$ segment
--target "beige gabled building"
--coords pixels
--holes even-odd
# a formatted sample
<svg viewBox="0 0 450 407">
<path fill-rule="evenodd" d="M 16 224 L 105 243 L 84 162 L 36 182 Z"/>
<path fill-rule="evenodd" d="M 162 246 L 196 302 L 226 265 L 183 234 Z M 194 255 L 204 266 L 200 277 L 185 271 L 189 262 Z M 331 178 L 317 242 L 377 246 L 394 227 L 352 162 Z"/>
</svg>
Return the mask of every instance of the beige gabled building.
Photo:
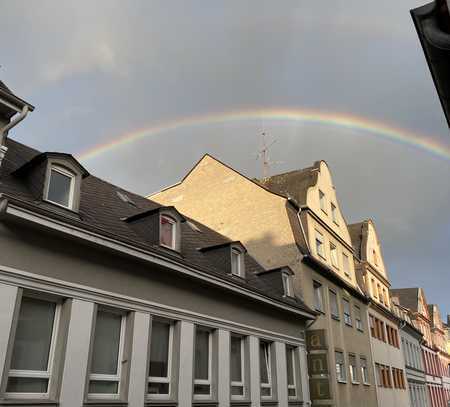
<svg viewBox="0 0 450 407">
<path fill-rule="evenodd" d="M 356 255 L 358 259 L 356 267 L 363 279 L 366 292 L 370 298 L 369 315 L 369 321 L 372 350 L 372 355 L 374 360 L 379 406 L 388 407 L 406 406 L 410 405 L 406 374 L 405 373 L 405 363 L 402 351 L 399 331 L 402 321 L 395 313 L 395 309 L 390 297 L 390 282 L 383 258 L 380 240 L 377 234 L 373 220 L 367 220 L 349 226 Z M 419 405 L 425 407 L 426 403 Z"/>
<path fill-rule="evenodd" d="M 339 206 L 328 165 L 323 160 L 308 168 L 279 175 L 260 181 L 251 180 L 209 155 L 205 155 L 184 178 L 181 182 L 148 197 L 164 205 L 173 205 L 180 211 L 216 230 L 233 240 L 240 240 L 255 259 L 267 269 L 288 266 L 294 273 L 294 292 L 308 305 L 317 311 L 319 317 L 307 328 L 308 366 L 310 381 L 310 398 L 305 396 L 304 403 L 311 401 L 313 406 L 370 407 L 377 405 L 376 389 L 367 316 L 368 300 L 355 273 L 354 252 L 348 228 Z"/>
</svg>

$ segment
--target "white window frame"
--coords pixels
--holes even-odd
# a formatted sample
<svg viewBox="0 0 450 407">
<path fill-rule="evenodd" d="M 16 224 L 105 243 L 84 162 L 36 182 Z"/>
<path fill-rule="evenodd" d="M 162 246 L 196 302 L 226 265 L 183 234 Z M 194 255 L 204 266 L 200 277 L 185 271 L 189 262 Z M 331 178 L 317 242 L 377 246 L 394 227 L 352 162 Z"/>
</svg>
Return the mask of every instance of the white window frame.
<svg viewBox="0 0 450 407">
<path fill-rule="evenodd" d="M 347 326 L 353 326 L 352 316 L 351 311 L 351 304 L 349 299 L 345 298 L 342 299 L 343 304 L 343 308 L 344 322 Z M 346 313 L 346 308 L 345 304 L 348 304 L 348 313 Z"/>
<path fill-rule="evenodd" d="M 345 275 L 349 278 L 351 278 L 351 271 L 350 260 L 350 256 L 345 253 L 342 253 L 343 270 Z M 346 259 L 348 260 L 345 260 Z"/>
<path fill-rule="evenodd" d="M 358 331 L 363 331 L 364 329 L 363 330 L 362 314 L 360 305 L 354 304 L 354 308 L 355 312 L 354 311 L 355 317 L 355 323 L 356 329 L 360 330 Z M 358 312 L 355 311 L 358 310 Z"/>
<path fill-rule="evenodd" d="M 320 312 L 324 312 L 324 306 L 323 295 L 322 291 L 323 287 L 321 283 L 317 281 L 313 280 L 313 287 L 314 305 L 314 309 Z M 320 303 L 318 308 L 316 301 L 316 289 L 318 293 L 319 304 Z"/>
<path fill-rule="evenodd" d="M 297 381 L 297 369 L 296 356 L 297 348 L 293 346 L 289 345 L 286 345 L 286 356 L 289 352 L 291 352 L 292 364 L 293 378 L 293 382 L 294 384 L 289 385 L 289 377 L 287 377 L 288 387 L 287 385 L 288 391 L 288 399 L 292 400 L 296 400 L 298 398 Z M 289 390 L 291 390 L 294 389 L 295 393 L 293 396 L 289 395 Z"/>
<path fill-rule="evenodd" d="M 172 217 L 169 215 L 165 214 L 161 214 L 160 216 L 159 223 L 160 221 L 159 228 L 159 242 L 162 247 L 164 247 L 168 248 L 172 250 L 176 250 L 176 246 L 178 229 L 177 220 Z M 170 246 L 162 243 L 162 220 L 163 218 L 170 224 L 172 225 L 172 239 L 171 244 Z"/>
<path fill-rule="evenodd" d="M 335 357 L 336 377 L 338 382 L 342 383 L 346 383 L 347 381 L 346 372 L 345 361 L 345 357 L 344 352 L 340 351 L 335 351 Z M 338 353 L 342 355 L 342 363 L 338 363 L 337 356 Z M 339 375 L 338 373 L 339 370 Z"/>
<path fill-rule="evenodd" d="M 368 385 L 370 384 L 369 376 L 369 372 L 368 368 L 367 359 L 365 356 L 363 357 L 360 356 L 360 363 L 361 376 L 363 384 Z M 361 363 L 362 359 L 363 360 L 365 361 L 365 365 L 363 367 L 363 363 Z"/>
<path fill-rule="evenodd" d="M 213 340 L 212 342 L 213 333 L 212 329 L 200 326 L 196 326 L 195 332 L 195 336 L 197 331 L 197 330 L 201 330 L 209 333 L 208 342 L 209 353 L 208 356 L 208 379 L 195 379 L 195 371 L 194 369 L 193 392 L 193 396 L 194 400 L 210 400 L 212 397 L 212 353 Z M 195 394 L 195 385 L 209 385 L 209 394 Z M 194 346 L 196 346 L 196 337 L 195 337 Z M 194 354 L 195 357 L 195 351 Z"/>
<path fill-rule="evenodd" d="M 56 341 L 58 336 L 61 314 L 61 309 L 62 305 L 61 301 L 48 300 L 47 298 L 36 295 L 25 295 L 21 298 L 31 298 L 49 302 L 55 304 L 55 312 L 48 359 L 47 370 L 45 371 L 23 370 L 9 369 L 8 377 L 31 378 L 43 378 L 48 379 L 47 392 L 43 393 L 21 392 L 5 392 L 6 398 L 13 399 L 48 399 L 50 394 L 50 390 L 54 379 L 53 374 L 54 361 L 55 357 Z M 12 345 L 14 348 L 15 342 L 15 338 Z M 21 306 L 22 300 L 20 304 Z"/>
<path fill-rule="evenodd" d="M 153 318 L 152 324 L 154 321 L 158 322 L 165 323 L 169 325 L 169 332 L 168 355 L 168 360 L 167 377 L 159 377 L 147 376 L 147 385 L 146 394 L 148 399 L 167 399 L 171 397 L 172 385 L 172 367 L 174 332 L 174 323 L 175 322 L 156 318 Z M 168 393 L 164 394 L 152 394 L 148 393 L 148 384 L 153 383 L 163 384 L 168 383 Z M 148 359 L 150 365 L 151 351 Z"/>
<path fill-rule="evenodd" d="M 126 324 L 127 315 L 123 311 L 117 310 L 106 309 L 99 307 L 96 312 L 102 311 L 116 314 L 121 316 L 121 326 L 119 347 L 118 352 L 117 369 L 117 373 L 114 375 L 112 375 L 89 373 L 88 382 L 88 392 L 89 390 L 89 386 L 91 381 L 104 381 L 117 382 L 118 384 L 117 393 L 112 394 L 104 393 L 88 393 L 88 399 L 102 399 L 115 400 L 120 398 L 121 388 L 122 365 L 123 363 L 124 348 Z M 94 326 L 94 335 L 92 339 L 91 347 L 93 347 L 95 339 L 95 330 L 96 326 Z M 92 361 L 91 364 L 90 371 L 92 367 Z"/>
<path fill-rule="evenodd" d="M 337 269 L 339 269 L 339 264 L 337 247 L 334 243 L 330 242 L 330 252 L 331 264 Z"/>
<path fill-rule="evenodd" d="M 319 205 L 321 210 L 326 214 L 327 214 L 326 207 L 326 196 L 324 192 L 319 189 Z"/>
<path fill-rule="evenodd" d="M 349 354 L 349 367 L 350 379 L 352 384 L 357 384 L 361 383 L 357 380 L 357 362 L 356 355 L 352 354 Z M 353 358 L 354 362 L 354 364 L 351 363 L 351 358 Z"/>
<path fill-rule="evenodd" d="M 333 289 L 330 288 L 329 291 L 329 301 L 330 311 L 330 315 L 336 319 L 340 320 L 340 310 L 338 296 L 337 292 Z M 335 304 L 336 306 L 336 313 L 334 313 L 332 305 Z M 334 300 L 331 299 L 334 298 Z"/>
<path fill-rule="evenodd" d="M 267 352 L 265 356 L 267 373 L 268 381 L 267 383 L 263 383 L 260 378 L 260 387 L 261 389 L 265 388 L 269 388 L 270 390 L 270 395 L 262 395 L 262 391 L 261 394 L 261 399 L 272 399 L 273 395 L 273 390 L 272 369 L 272 363 L 271 359 L 272 353 L 271 347 L 272 349 L 272 345 L 270 342 L 262 341 L 260 342 L 266 345 Z"/>
<path fill-rule="evenodd" d="M 238 248 L 236 247 L 232 247 L 231 250 L 231 274 L 239 277 L 244 278 L 244 268 L 243 255 L 242 251 Z M 236 268 L 233 267 L 233 263 L 232 259 L 235 254 L 237 258 L 237 263 Z"/>
<path fill-rule="evenodd" d="M 66 209 L 72 210 L 74 206 L 75 184 L 76 175 L 69 170 L 61 166 L 55 164 L 51 164 L 50 169 L 48 173 L 48 177 L 46 185 L 45 196 L 46 201 Z M 57 172 L 61 174 L 70 178 L 70 185 L 68 205 L 66 206 L 60 203 L 51 200 L 48 196 L 50 188 L 51 180 L 53 171 Z"/>
<path fill-rule="evenodd" d="M 245 374 L 245 337 L 238 335 L 231 334 L 231 336 L 239 339 L 240 340 L 241 352 L 241 380 L 240 382 L 236 381 L 231 381 L 230 379 L 230 396 L 232 400 L 241 400 L 246 398 Z M 231 392 L 231 388 L 234 387 L 242 387 L 243 391 L 243 395 L 232 395 Z M 231 363 L 230 361 L 230 365 L 231 367 Z M 231 362 L 231 357 L 230 360 Z"/>
<path fill-rule="evenodd" d="M 337 214 L 337 206 L 333 203 L 332 202 L 330 203 L 331 209 L 332 220 L 338 227 L 339 225 Z"/>
<path fill-rule="evenodd" d="M 316 242 L 315 246 L 317 254 L 317 255 L 326 260 L 326 256 L 324 242 L 324 237 L 322 233 L 317 230 L 315 230 L 315 242 Z M 320 243 L 319 245 L 317 244 Z M 320 251 L 319 249 L 320 247 Z"/>
<path fill-rule="evenodd" d="M 286 272 L 282 272 L 282 279 L 284 294 L 284 296 L 289 297 L 294 297 L 293 280 L 293 276 L 290 274 Z"/>
</svg>

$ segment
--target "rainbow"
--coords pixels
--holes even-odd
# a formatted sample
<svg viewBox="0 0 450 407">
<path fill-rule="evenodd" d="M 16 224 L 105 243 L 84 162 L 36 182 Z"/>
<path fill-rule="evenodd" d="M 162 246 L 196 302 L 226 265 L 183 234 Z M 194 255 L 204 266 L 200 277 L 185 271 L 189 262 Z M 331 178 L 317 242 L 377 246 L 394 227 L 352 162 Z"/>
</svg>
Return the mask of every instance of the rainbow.
<svg viewBox="0 0 450 407">
<path fill-rule="evenodd" d="M 263 120 L 267 121 L 284 123 L 313 124 L 359 131 L 361 135 L 365 134 L 412 147 L 431 154 L 436 157 L 450 161 L 450 146 L 438 142 L 427 136 L 379 122 L 360 117 L 345 114 L 324 112 L 315 110 L 276 108 L 269 109 L 257 109 L 237 111 L 232 111 L 180 118 L 123 134 L 105 143 L 99 144 L 77 155 L 79 161 L 89 161 L 102 155 L 138 141 L 145 138 L 188 127 L 235 122 Z"/>
</svg>

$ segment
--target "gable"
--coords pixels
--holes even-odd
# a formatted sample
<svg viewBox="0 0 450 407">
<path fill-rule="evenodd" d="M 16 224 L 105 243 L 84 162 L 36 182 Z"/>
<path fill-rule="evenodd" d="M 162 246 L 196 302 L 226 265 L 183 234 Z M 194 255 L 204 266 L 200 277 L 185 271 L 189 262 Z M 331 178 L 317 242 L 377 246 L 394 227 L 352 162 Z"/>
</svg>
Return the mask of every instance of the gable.
<svg viewBox="0 0 450 407">
<path fill-rule="evenodd" d="M 317 173 L 317 180 L 315 185 L 309 187 L 307 191 L 306 204 L 317 216 L 343 240 L 350 246 L 352 246 L 350 235 L 347 226 L 346 222 L 340 208 L 332 178 L 329 168 L 325 161 L 321 161 L 315 170 Z"/>
<path fill-rule="evenodd" d="M 387 275 L 381 249 L 381 245 L 376 232 L 375 227 L 372 221 L 368 221 L 367 230 L 367 236 L 365 250 L 365 257 L 366 261 L 370 263 L 373 268 L 375 269 L 387 278 Z"/>
</svg>

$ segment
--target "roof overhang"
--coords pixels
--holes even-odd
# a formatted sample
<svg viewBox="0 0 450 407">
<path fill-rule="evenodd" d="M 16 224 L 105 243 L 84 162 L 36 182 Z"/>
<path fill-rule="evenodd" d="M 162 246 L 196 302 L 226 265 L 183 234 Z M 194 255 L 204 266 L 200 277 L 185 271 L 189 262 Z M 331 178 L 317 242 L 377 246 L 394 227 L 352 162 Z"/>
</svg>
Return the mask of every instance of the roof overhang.
<svg viewBox="0 0 450 407">
<path fill-rule="evenodd" d="M 450 128 L 450 16 L 446 0 L 436 0 L 421 7 L 411 10 L 411 15 L 415 25 L 430 71 L 442 105 L 447 122 Z"/>
</svg>

